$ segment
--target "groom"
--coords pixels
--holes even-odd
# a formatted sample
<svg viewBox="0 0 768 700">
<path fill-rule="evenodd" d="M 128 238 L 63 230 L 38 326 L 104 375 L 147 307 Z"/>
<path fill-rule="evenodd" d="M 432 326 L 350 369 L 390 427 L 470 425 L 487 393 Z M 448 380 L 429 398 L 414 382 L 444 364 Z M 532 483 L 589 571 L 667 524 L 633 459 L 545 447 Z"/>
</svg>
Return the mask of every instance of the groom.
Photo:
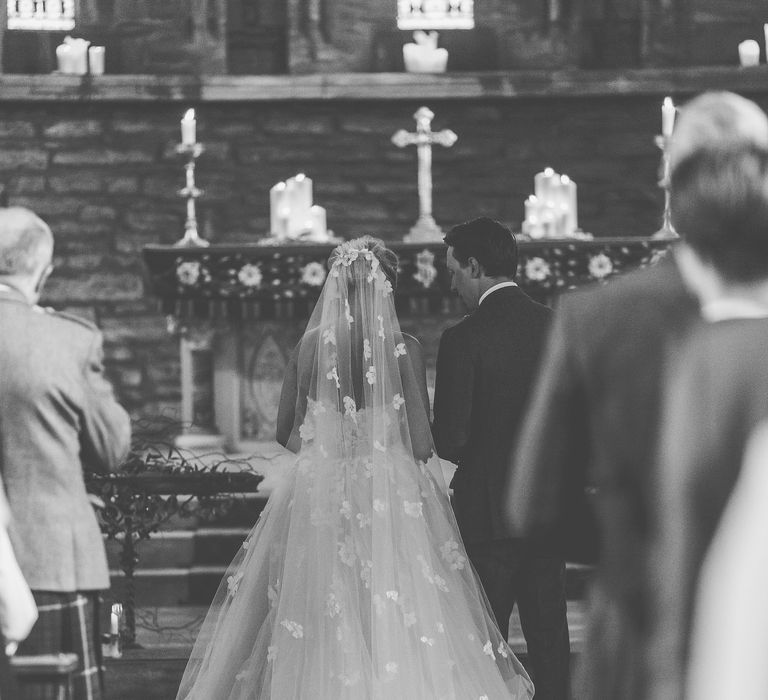
<svg viewBox="0 0 768 700">
<path fill-rule="evenodd" d="M 536 687 L 536 700 L 564 700 L 568 699 L 569 645 L 565 596 L 565 564 L 552 541 L 526 541 L 513 537 L 502 519 L 502 496 L 508 476 L 509 456 L 515 444 L 517 430 L 522 420 L 550 321 L 550 309 L 530 299 L 514 282 L 518 261 L 515 237 L 499 223 L 484 217 L 453 227 L 445 237 L 451 284 L 471 313 L 443 334 L 438 351 L 434 409 L 433 436 L 439 456 L 459 465 L 452 482 L 454 510 L 467 551 L 487 594 L 503 636 L 507 639 L 510 615 L 516 601 L 527 646 L 531 674 Z"/>
</svg>

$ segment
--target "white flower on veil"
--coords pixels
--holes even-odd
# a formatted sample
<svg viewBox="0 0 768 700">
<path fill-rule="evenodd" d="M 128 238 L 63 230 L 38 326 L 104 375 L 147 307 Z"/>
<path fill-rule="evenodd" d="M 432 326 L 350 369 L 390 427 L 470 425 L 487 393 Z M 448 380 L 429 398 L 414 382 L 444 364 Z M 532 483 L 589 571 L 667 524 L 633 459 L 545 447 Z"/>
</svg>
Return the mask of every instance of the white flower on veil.
<svg viewBox="0 0 768 700">
<path fill-rule="evenodd" d="M 369 385 L 373 385 L 376 384 L 376 370 L 375 366 L 371 365 L 368 370 L 366 374 L 366 379 Z"/>
<path fill-rule="evenodd" d="M 396 345 L 394 351 L 394 357 L 397 358 L 401 356 L 407 355 L 405 343 L 401 342 Z"/>
</svg>

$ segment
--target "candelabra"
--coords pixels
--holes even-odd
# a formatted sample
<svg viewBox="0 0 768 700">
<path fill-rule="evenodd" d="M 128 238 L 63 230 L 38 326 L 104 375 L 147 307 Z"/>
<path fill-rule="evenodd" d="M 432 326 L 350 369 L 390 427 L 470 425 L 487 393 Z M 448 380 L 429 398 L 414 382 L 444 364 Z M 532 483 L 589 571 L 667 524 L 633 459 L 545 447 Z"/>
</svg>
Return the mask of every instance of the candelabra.
<svg viewBox="0 0 768 700">
<path fill-rule="evenodd" d="M 201 238 L 198 233 L 195 200 L 203 194 L 203 190 L 196 187 L 194 178 L 195 164 L 196 159 L 203 153 L 204 149 L 203 145 L 199 143 L 181 143 L 176 148 L 177 153 L 187 156 L 187 162 L 185 163 L 186 179 L 185 187 L 178 191 L 179 196 L 187 199 L 187 213 L 184 237 L 174 244 L 180 247 L 203 247 L 208 246 L 209 242 Z"/>
<path fill-rule="evenodd" d="M 664 190 L 665 198 L 662 226 L 652 237 L 656 239 L 675 239 L 679 237 L 672 224 L 671 218 L 670 197 L 670 169 L 669 150 L 670 136 L 658 135 L 655 139 L 656 144 L 662 152 L 662 175 L 658 185 Z"/>
</svg>

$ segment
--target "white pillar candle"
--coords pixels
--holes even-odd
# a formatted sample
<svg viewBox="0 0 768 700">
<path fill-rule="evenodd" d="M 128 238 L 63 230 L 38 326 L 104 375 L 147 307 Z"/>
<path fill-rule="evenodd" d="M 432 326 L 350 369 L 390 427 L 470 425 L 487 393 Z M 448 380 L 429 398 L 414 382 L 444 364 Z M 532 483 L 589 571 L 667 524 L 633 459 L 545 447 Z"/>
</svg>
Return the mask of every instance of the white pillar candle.
<svg viewBox="0 0 768 700">
<path fill-rule="evenodd" d="M 310 209 L 310 214 L 312 237 L 316 239 L 325 239 L 327 236 L 327 225 L 326 210 L 323 206 L 313 205 Z"/>
<path fill-rule="evenodd" d="M 759 60 L 760 52 L 759 45 L 756 40 L 749 39 L 741 42 L 738 46 L 738 51 L 740 63 L 742 67 L 750 67 L 759 65 Z"/>
<path fill-rule="evenodd" d="M 281 226 L 280 219 L 282 210 L 285 206 L 285 202 L 286 182 L 279 182 L 270 189 L 270 235 L 277 235 L 281 230 Z"/>
<path fill-rule="evenodd" d="M 671 136 L 674 128 L 676 109 L 675 105 L 670 97 L 665 97 L 662 106 L 662 135 L 666 137 Z"/>
<path fill-rule="evenodd" d="M 767 61 L 768 59 L 768 24 L 764 24 L 765 49 L 766 53 Z"/>
<path fill-rule="evenodd" d="M 297 236 L 302 232 L 307 230 L 307 223 L 310 219 L 310 209 L 312 205 L 313 198 L 312 187 L 312 180 L 302 173 L 286 180 L 286 196 L 290 210 L 289 233 L 291 237 Z"/>
<path fill-rule="evenodd" d="M 566 215 L 564 235 L 568 236 L 572 235 L 578 228 L 577 217 L 577 187 L 575 182 L 570 179 L 568 175 L 562 175 L 560 179 L 560 185 L 563 196 L 562 202 L 565 208 Z"/>
<path fill-rule="evenodd" d="M 56 54 L 58 67 L 58 71 L 63 74 L 68 74 L 72 72 L 72 48 L 67 44 L 62 44 L 56 47 Z"/>
<path fill-rule="evenodd" d="M 110 634 L 115 636 L 119 634 L 119 616 L 115 611 L 111 612 L 110 625 Z"/>
<path fill-rule="evenodd" d="M 105 47 L 101 46 L 91 46 L 88 51 L 89 63 L 89 70 L 91 75 L 103 75 L 105 71 Z"/>
<path fill-rule="evenodd" d="M 552 199 L 553 193 L 553 185 L 556 179 L 557 175 L 551 167 L 546 167 L 543 171 L 535 175 L 534 181 L 535 183 L 535 195 L 540 201 L 545 202 Z"/>
<path fill-rule="evenodd" d="M 181 121 L 181 136 L 183 145 L 194 145 L 196 142 L 196 128 L 195 109 L 188 109 Z"/>
</svg>

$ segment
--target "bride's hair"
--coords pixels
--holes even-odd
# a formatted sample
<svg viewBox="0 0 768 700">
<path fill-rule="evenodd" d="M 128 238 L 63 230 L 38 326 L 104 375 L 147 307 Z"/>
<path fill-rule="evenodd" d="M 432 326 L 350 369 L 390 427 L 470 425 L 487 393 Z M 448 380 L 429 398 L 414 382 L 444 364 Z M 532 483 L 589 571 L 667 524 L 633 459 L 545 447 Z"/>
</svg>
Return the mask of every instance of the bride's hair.
<svg viewBox="0 0 768 700">
<path fill-rule="evenodd" d="M 369 235 L 350 240 L 336 247 L 331 254 L 328 261 L 328 266 L 331 267 L 338 257 L 348 251 L 356 249 L 356 250 L 367 249 L 377 258 L 380 268 L 394 288 L 397 284 L 398 270 L 399 261 L 395 252 L 385 246 L 384 241 Z"/>
</svg>

